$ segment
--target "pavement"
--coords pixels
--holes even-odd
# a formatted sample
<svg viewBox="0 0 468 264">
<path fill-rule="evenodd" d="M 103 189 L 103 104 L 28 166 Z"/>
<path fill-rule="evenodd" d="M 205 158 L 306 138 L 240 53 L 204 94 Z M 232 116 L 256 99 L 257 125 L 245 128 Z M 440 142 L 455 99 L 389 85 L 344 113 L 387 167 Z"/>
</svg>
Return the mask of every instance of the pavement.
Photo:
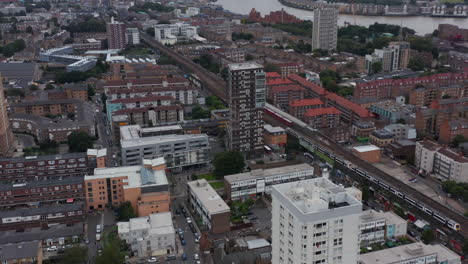
<svg viewBox="0 0 468 264">
<path fill-rule="evenodd" d="M 462 214 L 466 213 L 466 208 L 455 200 L 447 197 L 447 194 L 440 188 L 441 182 L 429 177 L 424 178 L 413 174 L 408 166 L 403 166 L 386 156 L 381 157 L 381 162 L 373 165 L 396 178 L 429 197 L 453 210 L 457 211 Z M 411 183 L 409 180 L 415 178 L 417 179 L 417 182 Z"/>
</svg>

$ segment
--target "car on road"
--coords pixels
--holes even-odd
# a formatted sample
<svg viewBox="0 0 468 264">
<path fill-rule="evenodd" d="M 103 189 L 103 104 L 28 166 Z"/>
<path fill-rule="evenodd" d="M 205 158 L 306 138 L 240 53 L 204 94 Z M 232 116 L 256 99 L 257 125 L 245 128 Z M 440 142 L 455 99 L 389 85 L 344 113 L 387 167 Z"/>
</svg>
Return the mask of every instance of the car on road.
<svg viewBox="0 0 468 264">
<path fill-rule="evenodd" d="M 200 242 L 200 238 L 199 237 L 195 237 L 194 241 L 195 243 L 199 243 Z"/>
<path fill-rule="evenodd" d="M 194 256 L 193 254 L 194 260 L 200 260 L 200 258 L 198 254 L 194 254 Z"/>
<path fill-rule="evenodd" d="M 184 236 L 183 233 L 179 233 L 178 236 L 179 234 L 179 239 L 182 240 L 184 240 Z"/>
<path fill-rule="evenodd" d="M 84 242 L 85 244 L 89 244 L 89 242 L 90 242 L 88 238 L 85 238 Z"/>
<path fill-rule="evenodd" d="M 188 217 L 186 218 L 187 222 L 188 223 L 190 223 L 188 224 L 192 223 L 192 221 L 190 217 Z"/>
<path fill-rule="evenodd" d="M 96 232 L 99 233 L 101 232 L 101 226 L 98 224 L 96 227 Z"/>
<path fill-rule="evenodd" d="M 185 239 L 182 239 L 181 242 L 182 245 L 186 245 L 186 243 Z"/>
<path fill-rule="evenodd" d="M 167 255 L 165 259 L 166 261 L 175 260 L 176 259 L 176 255 L 170 254 L 172 255 Z"/>
<path fill-rule="evenodd" d="M 186 261 L 187 260 L 187 256 L 184 252 L 181 256 L 182 261 Z"/>
<path fill-rule="evenodd" d="M 96 234 L 96 240 L 99 241 L 100 241 L 101 237 L 101 235 L 100 234 Z"/>
<path fill-rule="evenodd" d="M 189 226 L 192 232 L 192 233 L 196 233 L 196 230 L 193 224 L 194 223 L 189 223 Z"/>
<path fill-rule="evenodd" d="M 180 210 L 178 209 L 175 210 L 176 215 L 180 215 Z"/>
<path fill-rule="evenodd" d="M 157 258 L 156 257 L 152 257 L 148 259 L 147 262 L 150 263 L 156 263 L 157 262 Z"/>
<path fill-rule="evenodd" d="M 418 180 L 415 178 L 411 178 L 409 181 L 412 183 L 416 183 Z"/>
<path fill-rule="evenodd" d="M 46 249 L 48 250 L 45 251 L 50 252 L 57 251 L 58 247 L 57 249 L 57 246 L 52 246 Z"/>
</svg>

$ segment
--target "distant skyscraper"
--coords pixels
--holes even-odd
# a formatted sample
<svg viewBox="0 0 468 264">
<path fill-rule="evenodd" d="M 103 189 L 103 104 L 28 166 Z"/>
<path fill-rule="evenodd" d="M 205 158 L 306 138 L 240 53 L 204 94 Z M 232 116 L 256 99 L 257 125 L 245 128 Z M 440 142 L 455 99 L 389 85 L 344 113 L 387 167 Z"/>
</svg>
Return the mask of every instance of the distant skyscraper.
<svg viewBox="0 0 468 264">
<path fill-rule="evenodd" d="M 2 78 L 0 76 L 0 156 L 8 156 L 13 147 L 14 140 L 13 135 L 11 128 L 9 119 L 7 113 L 7 103 L 6 99 L 4 95 L 3 82 Z"/>
<path fill-rule="evenodd" d="M 352 193 L 348 193 L 344 188 L 336 185 L 326 178 L 315 178 L 307 180 L 280 184 L 272 186 L 272 264 L 293 264 L 314 263 L 353 264 L 357 263 L 359 249 L 360 217 L 362 210 L 362 204 Z"/>
<path fill-rule="evenodd" d="M 229 139 L 228 146 L 230 150 L 244 152 L 249 158 L 262 152 L 263 148 L 263 141 L 262 137 L 263 129 L 263 108 L 265 104 L 266 82 L 263 66 L 253 62 L 246 62 L 244 63 L 236 63 L 228 65 L 229 72 L 228 77 L 228 98 L 230 113 L 230 119 L 227 131 Z"/>
<path fill-rule="evenodd" d="M 335 50 L 337 45 L 337 38 L 338 28 L 337 24 L 338 16 L 338 12 L 336 8 L 318 8 L 314 10 L 314 17 L 312 37 L 312 50 L 318 49 L 327 50 Z"/>
<path fill-rule="evenodd" d="M 107 31 L 108 45 L 109 49 L 123 49 L 125 48 L 126 40 L 126 27 L 124 23 L 115 21 L 114 20 L 113 16 L 110 23 L 107 23 Z"/>
</svg>

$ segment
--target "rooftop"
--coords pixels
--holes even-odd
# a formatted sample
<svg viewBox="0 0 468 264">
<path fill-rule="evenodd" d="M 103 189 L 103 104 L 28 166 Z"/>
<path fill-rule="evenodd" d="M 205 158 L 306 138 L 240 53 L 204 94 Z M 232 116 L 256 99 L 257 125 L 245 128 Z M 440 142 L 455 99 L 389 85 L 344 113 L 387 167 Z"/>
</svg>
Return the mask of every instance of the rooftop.
<svg viewBox="0 0 468 264">
<path fill-rule="evenodd" d="M 354 123 L 353 122 L 353 126 L 355 126 L 361 129 L 366 129 L 375 128 L 375 124 L 372 122 L 359 121 Z"/>
<path fill-rule="evenodd" d="M 0 183 L 0 191 L 14 190 L 21 189 L 25 189 L 41 187 L 48 187 L 60 185 L 78 184 L 82 184 L 84 180 L 80 177 L 69 177 L 59 180 L 55 179 L 53 180 L 31 181 L 30 181 L 26 183 L 11 183 L 7 184 L 3 183 Z"/>
<path fill-rule="evenodd" d="M 209 216 L 210 215 L 223 213 L 231 211 L 229 207 L 219 195 L 211 186 L 205 179 L 200 179 L 195 181 L 187 182 L 189 188 L 195 195 L 202 205 L 208 212 Z"/>
<path fill-rule="evenodd" d="M 442 147 L 437 143 L 432 141 L 426 140 L 422 141 L 419 141 L 418 144 L 419 144 L 426 149 L 434 151 L 435 151 Z"/>
<path fill-rule="evenodd" d="M 286 130 L 281 127 L 277 126 L 278 127 L 274 127 L 268 124 L 264 125 L 264 130 L 265 130 L 269 133 L 286 133 Z"/>
<path fill-rule="evenodd" d="M 25 230 L 24 232 L 17 232 L 14 230 L 4 231 L 0 232 L 0 241 L 5 244 L 39 240 L 43 240 L 59 238 L 76 236 L 77 237 L 84 234 L 84 228 L 83 223 L 77 223 L 70 226 L 65 225 L 67 224 L 53 225 L 49 226 L 48 229 L 42 229 L 41 227 L 37 227 Z"/>
<path fill-rule="evenodd" d="M 41 246 L 41 241 L 34 241 L 25 242 L 6 244 L 0 245 L 0 262 L 4 263 L 11 263 L 7 260 L 19 260 L 29 258 L 36 258 L 38 255 L 39 249 Z"/>
<path fill-rule="evenodd" d="M 19 217 L 34 216 L 48 214 L 52 214 L 69 212 L 74 211 L 79 211 L 84 209 L 84 203 L 72 203 L 70 204 L 65 204 L 50 206 L 43 206 L 35 208 L 31 208 L 19 209 L 4 211 L 0 211 L 0 218 Z"/>
<path fill-rule="evenodd" d="M 305 112 L 304 116 L 309 117 L 311 117 L 323 115 L 339 115 L 341 112 L 337 109 L 333 107 L 326 107 L 328 108 L 323 108 L 309 109 Z"/>
<path fill-rule="evenodd" d="M 263 69 L 263 66 L 255 62 L 244 62 L 242 63 L 236 63 L 228 64 L 228 68 L 231 70 L 235 71 L 242 70 L 261 69 Z"/>
<path fill-rule="evenodd" d="M 413 111 L 411 110 L 415 107 L 411 105 L 407 105 L 399 103 L 393 100 L 386 100 L 388 101 L 383 101 L 375 103 L 372 103 L 371 108 L 374 107 L 378 108 L 383 109 L 390 112 L 405 111 Z"/>
<path fill-rule="evenodd" d="M 437 255 L 437 263 L 443 263 L 448 260 L 460 260 L 460 256 L 459 256 L 452 251 L 441 245 L 427 245 L 421 242 L 417 242 L 412 244 L 404 245 L 359 255 L 361 263 L 366 264 L 377 264 L 398 263 L 402 263 L 406 260 L 414 260 L 414 259 L 428 256 Z M 451 261 L 446 263 L 453 263 Z"/>
<path fill-rule="evenodd" d="M 288 173 L 292 173 L 302 171 L 306 171 L 309 175 L 313 175 L 314 168 L 308 164 L 303 163 L 301 164 L 293 165 L 274 168 L 268 169 L 256 169 L 249 172 L 228 175 L 224 177 L 225 181 L 232 183 L 237 181 L 253 179 L 259 178 L 270 177 L 287 174 Z"/>
<path fill-rule="evenodd" d="M 322 178 L 316 178 L 294 182 L 285 183 L 283 184 L 273 185 L 272 188 L 274 199 L 278 199 L 282 200 L 284 206 L 288 208 L 294 208 L 298 210 L 300 214 L 305 215 L 320 213 L 332 210 L 336 212 L 336 210 L 358 206 L 355 210 L 361 212 L 362 204 L 354 197 L 346 191 L 343 187 L 336 185 L 326 178 L 320 177 Z"/>
<path fill-rule="evenodd" d="M 354 150 L 358 152 L 367 152 L 371 151 L 380 150 L 380 148 L 374 145 L 367 145 L 363 146 L 359 146 L 353 147 Z"/>
<path fill-rule="evenodd" d="M 388 225 L 389 224 L 406 223 L 406 221 L 402 218 L 394 213 L 390 211 L 386 212 L 382 212 L 376 211 L 371 209 L 371 210 L 364 211 L 361 216 L 361 222 L 368 222 L 377 220 L 382 219 L 386 219 Z"/>
<path fill-rule="evenodd" d="M 438 153 L 439 153 L 450 158 L 455 161 L 462 163 L 468 163 L 468 158 L 467 158 L 462 154 L 464 153 L 457 153 L 451 150 L 446 148 L 441 148 L 443 149 L 439 149 Z"/>
<path fill-rule="evenodd" d="M 299 100 L 291 101 L 290 106 L 293 107 L 307 106 L 318 105 L 322 105 L 324 104 L 323 101 L 318 98 L 315 98 L 311 99 L 303 99 Z"/>
<path fill-rule="evenodd" d="M 384 129 L 379 129 L 381 130 L 376 130 L 371 133 L 374 136 L 380 139 L 387 139 L 395 137 L 393 136 L 395 135 L 391 132 Z"/>
<path fill-rule="evenodd" d="M 107 156 L 107 149 L 105 148 L 101 149 L 88 149 L 87 151 L 87 155 L 90 156 L 103 157 Z"/>
</svg>

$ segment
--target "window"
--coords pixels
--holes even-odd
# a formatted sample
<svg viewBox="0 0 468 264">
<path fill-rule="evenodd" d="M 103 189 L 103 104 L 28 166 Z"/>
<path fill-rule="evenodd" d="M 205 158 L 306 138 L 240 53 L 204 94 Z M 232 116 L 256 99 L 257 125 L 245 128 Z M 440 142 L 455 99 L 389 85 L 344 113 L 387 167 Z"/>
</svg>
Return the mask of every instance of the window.
<svg viewBox="0 0 468 264">
<path fill-rule="evenodd" d="M 316 229 L 325 228 L 327 224 L 327 223 L 324 222 L 324 223 L 315 224 L 314 226 Z"/>
<path fill-rule="evenodd" d="M 334 239 L 334 246 L 342 245 L 342 238 L 336 238 L 338 239 Z"/>
</svg>

